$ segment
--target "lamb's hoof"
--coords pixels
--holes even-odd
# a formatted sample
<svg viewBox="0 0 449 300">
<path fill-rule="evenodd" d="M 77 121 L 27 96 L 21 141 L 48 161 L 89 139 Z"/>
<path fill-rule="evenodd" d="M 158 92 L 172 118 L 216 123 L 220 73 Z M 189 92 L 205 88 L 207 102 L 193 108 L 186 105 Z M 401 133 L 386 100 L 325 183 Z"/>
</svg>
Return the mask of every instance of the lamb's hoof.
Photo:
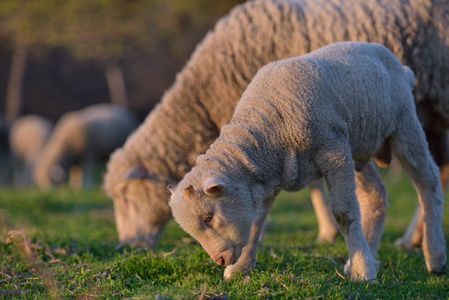
<svg viewBox="0 0 449 300">
<path fill-rule="evenodd" d="M 414 246 L 410 240 L 405 237 L 401 237 L 394 242 L 395 246 L 401 247 L 402 248 L 408 251 L 409 251 L 413 250 Z"/>
<path fill-rule="evenodd" d="M 234 265 L 227 266 L 224 272 L 223 278 L 226 280 L 227 280 L 231 279 L 234 275 L 239 273 L 241 272 L 239 268 L 238 267 Z"/>
<path fill-rule="evenodd" d="M 370 283 L 378 283 L 378 282 L 375 276 L 375 273 L 371 272 L 366 272 L 363 274 L 358 274 L 356 271 L 354 275 L 351 271 L 351 269 L 352 265 L 350 260 L 348 259 L 344 267 L 344 274 L 347 276 L 351 276 L 351 280 L 354 281 L 362 281 Z M 380 261 L 375 260 L 374 263 L 376 271 L 379 265 L 380 265 Z"/>
<path fill-rule="evenodd" d="M 431 274 L 439 275 L 443 275 L 446 274 L 446 265 L 444 264 L 441 266 L 439 266 L 435 268 L 430 269 L 430 271 L 428 268 L 428 272 Z"/>
<path fill-rule="evenodd" d="M 239 264 L 238 262 L 232 265 L 226 267 L 225 271 L 223 276 L 225 280 L 231 279 L 235 274 L 244 273 L 246 273 L 255 267 L 255 261 L 246 263 L 242 264 Z"/>
<path fill-rule="evenodd" d="M 378 283 L 377 279 L 376 279 L 375 275 L 362 274 L 358 274 L 352 275 L 352 272 L 351 274 L 351 281 L 358 282 L 376 283 Z"/>
</svg>

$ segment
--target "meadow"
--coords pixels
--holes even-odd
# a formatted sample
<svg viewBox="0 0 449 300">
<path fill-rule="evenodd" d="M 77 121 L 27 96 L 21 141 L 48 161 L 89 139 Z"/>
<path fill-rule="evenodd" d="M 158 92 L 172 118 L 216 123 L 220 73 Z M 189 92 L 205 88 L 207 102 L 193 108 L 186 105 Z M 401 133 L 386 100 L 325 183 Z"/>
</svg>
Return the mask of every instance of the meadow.
<svg viewBox="0 0 449 300">
<path fill-rule="evenodd" d="M 340 234 L 334 244 L 316 244 L 317 225 L 307 189 L 297 193 L 280 193 L 269 216 L 264 242 L 259 248 L 257 266 L 251 273 L 225 281 L 221 278 L 225 267 L 216 265 L 202 248 L 192 239 L 172 220 L 167 226 L 157 247 L 153 250 L 129 246 L 119 247 L 115 227 L 112 201 L 106 197 L 100 187 L 86 191 L 72 190 L 62 187 L 46 192 L 30 189 L 18 189 L 0 188 L 0 299 L 271 299 L 449 299 L 449 275 L 427 275 L 421 248 L 409 252 L 394 246 L 394 241 L 404 233 L 415 209 L 416 195 L 412 185 L 403 175 L 381 172 L 389 194 L 389 205 L 386 224 L 380 247 L 378 258 L 380 264 L 377 283 L 352 282 L 342 273 L 347 254 L 343 238 Z M 446 240 L 449 241 L 449 206 L 446 202 L 443 228 Z"/>
</svg>

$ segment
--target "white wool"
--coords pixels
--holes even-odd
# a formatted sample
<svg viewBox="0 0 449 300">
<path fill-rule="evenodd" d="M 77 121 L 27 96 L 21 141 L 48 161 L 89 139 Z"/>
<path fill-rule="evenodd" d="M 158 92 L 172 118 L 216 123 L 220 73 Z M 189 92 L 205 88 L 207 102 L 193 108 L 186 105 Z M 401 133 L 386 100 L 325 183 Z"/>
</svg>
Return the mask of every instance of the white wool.
<svg viewBox="0 0 449 300">
<path fill-rule="evenodd" d="M 117 152 L 110 158 L 104 180 L 104 189 L 121 210 L 115 212 L 123 222 L 116 219 L 121 241 L 154 234 L 164 226 L 171 216 L 168 205 L 169 193 L 164 187 L 179 180 L 194 164 L 196 157 L 204 152 L 217 137 L 222 126 L 230 121 L 236 104 L 246 87 L 260 67 L 272 61 L 305 54 L 330 43 L 348 40 L 382 43 L 393 52 L 403 64 L 409 65 L 416 75 L 415 96 L 417 102 L 444 116 L 449 116 L 449 76 L 449 39 L 448 0 L 370 0 L 358 1 L 336 0 L 259 0 L 247 2 L 234 8 L 228 15 L 219 20 L 214 28 L 197 47 L 188 63 L 178 75 L 174 84 L 164 95 L 161 102 L 148 116 L 145 121 Z M 144 167 L 149 174 L 140 178 L 123 178 L 124 174 L 134 167 Z M 425 127 L 434 130 L 435 126 L 435 114 L 425 113 L 421 118 Z M 134 206 L 118 205 L 126 199 L 138 207 L 136 214 L 127 212 Z M 156 210 L 161 213 L 154 215 L 146 212 Z M 444 121 L 437 124 L 444 128 Z M 129 190 L 142 192 L 125 193 Z"/>
<path fill-rule="evenodd" d="M 394 152 L 401 162 L 420 195 L 427 227 L 423 246 L 428 272 L 443 272 L 446 263 L 445 245 L 441 227 L 443 198 L 436 165 L 431 157 L 423 130 L 416 114 L 412 91 L 413 76 L 409 68 L 403 66 L 387 48 L 381 45 L 356 42 L 341 42 L 329 45 L 305 55 L 270 63 L 259 70 L 238 103 L 230 123 L 223 127 L 219 137 L 204 154 L 199 156 L 195 165 L 174 190 L 170 204 L 173 215 L 182 228 L 196 239 L 217 263 L 226 265 L 225 277 L 251 269 L 254 265 L 259 234 L 274 197 L 278 190 L 296 191 L 321 178 L 326 179 L 332 211 L 345 238 L 349 254 L 349 269 L 352 279 L 375 280 L 376 269 L 374 260 L 383 227 L 385 206 L 370 205 L 360 212 L 357 196 L 353 161 L 364 172 L 371 157 L 385 158 L 385 152 Z M 204 226 L 205 215 L 214 220 L 213 225 Z M 372 223 L 361 222 L 376 214 Z"/>
</svg>

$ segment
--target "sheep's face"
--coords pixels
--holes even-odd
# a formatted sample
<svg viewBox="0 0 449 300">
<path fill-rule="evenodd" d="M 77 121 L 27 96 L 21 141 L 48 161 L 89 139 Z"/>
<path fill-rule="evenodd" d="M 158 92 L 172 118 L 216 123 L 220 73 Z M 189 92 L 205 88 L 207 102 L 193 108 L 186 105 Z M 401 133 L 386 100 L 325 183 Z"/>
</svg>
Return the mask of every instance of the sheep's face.
<svg viewBox="0 0 449 300">
<path fill-rule="evenodd" d="M 166 184 L 155 180 L 151 180 L 146 176 L 138 177 L 126 176 L 118 186 L 119 193 L 114 198 L 114 208 L 116 224 L 119 237 L 121 244 L 141 244 L 147 247 L 153 247 L 157 242 L 160 234 L 165 225 L 171 217 L 170 209 L 168 205 L 169 193 L 166 188 Z"/>
<path fill-rule="evenodd" d="M 252 224 L 255 218 L 255 210 L 252 204 L 251 195 L 247 186 L 241 182 L 231 180 L 222 176 L 209 176 L 203 177 L 191 171 L 176 188 L 170 188 L 172 195 L 170 204 L 174 218 L 182 228 L 199 242 L 217 264 L 228 266 L 235 263 L 241 255 L 243 247 L 248 243 Z"/>
</svg>

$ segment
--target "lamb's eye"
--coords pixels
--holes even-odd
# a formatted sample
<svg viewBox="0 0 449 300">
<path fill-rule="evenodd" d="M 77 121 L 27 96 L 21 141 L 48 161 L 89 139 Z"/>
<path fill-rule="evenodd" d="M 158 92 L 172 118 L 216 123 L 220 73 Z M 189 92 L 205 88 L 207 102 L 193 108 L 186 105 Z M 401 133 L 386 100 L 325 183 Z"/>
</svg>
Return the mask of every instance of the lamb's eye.
<svg viewBox="0 0 449 300">
<path fill-rule="evenodd" d="M 213 220 L 213 216 L 212 214 L 207 216 L 203 219 L 206 226 L 211 227 L 212 225 Z"/>
</svg>

